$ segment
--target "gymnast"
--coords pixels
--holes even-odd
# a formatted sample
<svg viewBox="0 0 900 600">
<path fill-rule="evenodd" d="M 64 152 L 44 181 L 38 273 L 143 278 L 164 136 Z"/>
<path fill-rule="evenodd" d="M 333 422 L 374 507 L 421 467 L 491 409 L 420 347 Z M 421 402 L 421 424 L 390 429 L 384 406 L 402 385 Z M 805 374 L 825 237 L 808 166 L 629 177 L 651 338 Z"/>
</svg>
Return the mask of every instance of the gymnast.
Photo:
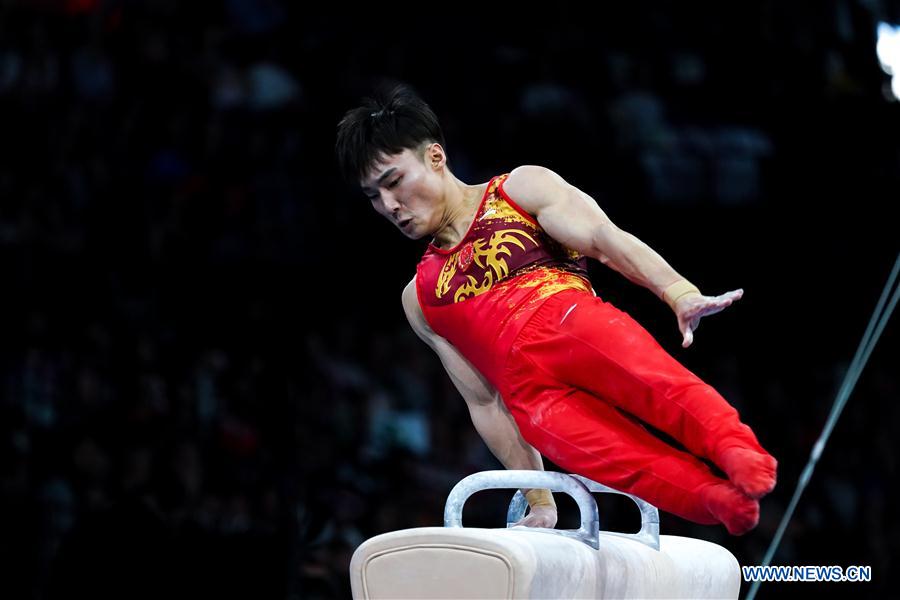
<svg viewBox="0 0 900 600">
<path fill-rule="evenodd" d="M 704 295 L 644 242 L 615 225 L 593 199 L 548 168 L 524 164 L 476 185 L 463 182 L 450 171 L 441 125 L 431 108 L 409 85 L 384 86 L 345 114 L 337 126 L 336 156 L 343 176 L 365 194 L 374 209 L 412 240 L 432 236 L 413 277 L 402 292 L 402 306 L 415 333 L 434 350 L 467 405 L 476 430 L 499 461 L 508 469 L 543 469 L 541 453 L 562 468 L 639 497 L 663 510 L 700 524 L 723 524 L 731 535 L 741 535 L 758 525 L 759 499 L 775 488 L 777 463 L 721 394 L 668 354 L 637 321 L 596 294 L 586 273 L 589 256 L 654 293 L 674 311 L 685 349 L 690 346 L 701 318 L 723 310 L 744 295 L 741 288 L 716 296 Z M 555 527 L 557 510 L 549 489 L 525 489 L 530 511 L 518 524 L 533 527 Z M 644 422 L 674 437 L 688 452 L 679 450 L 650 433 Z M 700 457 L 710 460 L 728 477 L 718 477 Z"/>
</svg>

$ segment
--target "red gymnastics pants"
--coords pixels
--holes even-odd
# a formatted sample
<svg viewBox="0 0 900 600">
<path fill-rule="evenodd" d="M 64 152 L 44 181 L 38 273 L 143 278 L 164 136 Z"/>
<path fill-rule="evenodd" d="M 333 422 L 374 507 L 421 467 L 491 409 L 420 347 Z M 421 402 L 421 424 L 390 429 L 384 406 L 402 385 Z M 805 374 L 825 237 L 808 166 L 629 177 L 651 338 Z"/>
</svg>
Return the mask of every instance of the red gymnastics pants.
<svg viewBox="0 0 900 600">
<path fill-rule="evenodd" d="M 640 497 L 663 510 L 704 525 L 719 522 L 703 504 L 698 491 L 714 483 L 723 483 L 697 455 L 717 463 L 721 452 L 739 445 L 767 455 L 748 426 L 740 422 L 738 413 L 720 394 L 668 354 L 644 328 L 624 312 L 597 297 L 579 290 L 566 290 L 550 296 L 525 325 L 511 347 L 504 367 L 502 396 L 526 441 L 563 469 Z M 638 419 L 676 438 L 691 454 L 677 449 L 651 434 Z"/>
</svg>

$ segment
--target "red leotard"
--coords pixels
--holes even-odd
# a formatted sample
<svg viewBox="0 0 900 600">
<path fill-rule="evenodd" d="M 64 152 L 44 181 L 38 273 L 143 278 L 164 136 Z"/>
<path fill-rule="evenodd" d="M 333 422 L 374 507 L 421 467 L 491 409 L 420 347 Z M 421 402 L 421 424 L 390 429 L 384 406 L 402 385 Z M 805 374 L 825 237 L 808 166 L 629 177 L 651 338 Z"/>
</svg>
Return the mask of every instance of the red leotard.
<svg viewBox="0 0 900 600">
<path fill-rule="evenodd" d="M 433 331 L 447 339 L 500 392 L 524 439 L 562 468 L 641 497 L 659 508 L 700 523 L 726 522 L 730 530 L 743 528 L 751 517 L 744 498 L 697 457 L 705 457 L 722 467 L 724 454 L 738 446 L 771 459 L 731 405 L 719 393 L 669 355 L 642 326 L 625 313 L 596 295 L 587 278 L 586 258 L 554 241 L 502 188 L 508 173 L 491 179 L 467 233 L 456 246 L 445 251 L 430 244 L 417 267 L 416 286 L 420 308 Z M 689 453 L 674 448 L 648 432 L 638 418 L 671 435 L 685 446 Z M 728 509 L 710 509 L 711 485 L 728 497 Z"/>
</svg>

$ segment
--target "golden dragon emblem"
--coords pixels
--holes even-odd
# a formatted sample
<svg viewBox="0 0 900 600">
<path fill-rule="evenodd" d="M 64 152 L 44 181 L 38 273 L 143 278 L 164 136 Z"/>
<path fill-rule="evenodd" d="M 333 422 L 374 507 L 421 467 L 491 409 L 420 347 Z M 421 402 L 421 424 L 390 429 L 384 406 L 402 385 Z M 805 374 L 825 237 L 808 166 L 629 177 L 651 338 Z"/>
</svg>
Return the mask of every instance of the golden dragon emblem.
<svg viewBox="0 0 900 600">
<path fill-rule="evenodd" d="M 513 244 L 525 251 L 525 245 L 517 236 L 522 236 L 537 246 L 538 242 L 529 234 L 519 229 L 507 229 L 493 232 L 489 240 L 478 239 L 473 242 L 473 260 L 484 272 L 481 283 L 472 275 L 466 275 L 467 282 L 459 287 L 454 294 L 454 302 L 458 302 L 470 296 L 476 296 L 490 289 L 496 282 L 501 280 L 509 274 L 509 267 L 504 256 L 508 257 L 512 255 L 512 248 Z M 439 299 L 450 291 L 451 283 L 458 270 L 457 252 L 450 256 L 445 263 L 438 278 L 436 289 L 436 295 Z"/>
</svg>

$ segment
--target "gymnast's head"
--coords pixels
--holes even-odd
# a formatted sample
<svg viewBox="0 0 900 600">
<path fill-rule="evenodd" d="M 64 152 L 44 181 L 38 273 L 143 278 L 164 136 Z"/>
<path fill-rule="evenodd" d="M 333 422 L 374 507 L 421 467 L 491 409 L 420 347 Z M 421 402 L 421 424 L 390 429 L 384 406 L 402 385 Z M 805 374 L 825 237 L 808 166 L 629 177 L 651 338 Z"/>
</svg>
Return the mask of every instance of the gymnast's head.
<svg viewBox="0 0 900 600">
<path fill-rule="evenodd" d="M 336 153 L 341 175 L 347 183 L 358 186 L 377 212 L 389 220 L 409 238 L 418 239 L 440 228 L 448 189 L 461 183 L 450 172 L 442 129 L 433 110 L 406 84 L 378 87 L 372 96 L 364 98 L 361 105 L 346 112 L 337 127 Z"/>
</svg>

